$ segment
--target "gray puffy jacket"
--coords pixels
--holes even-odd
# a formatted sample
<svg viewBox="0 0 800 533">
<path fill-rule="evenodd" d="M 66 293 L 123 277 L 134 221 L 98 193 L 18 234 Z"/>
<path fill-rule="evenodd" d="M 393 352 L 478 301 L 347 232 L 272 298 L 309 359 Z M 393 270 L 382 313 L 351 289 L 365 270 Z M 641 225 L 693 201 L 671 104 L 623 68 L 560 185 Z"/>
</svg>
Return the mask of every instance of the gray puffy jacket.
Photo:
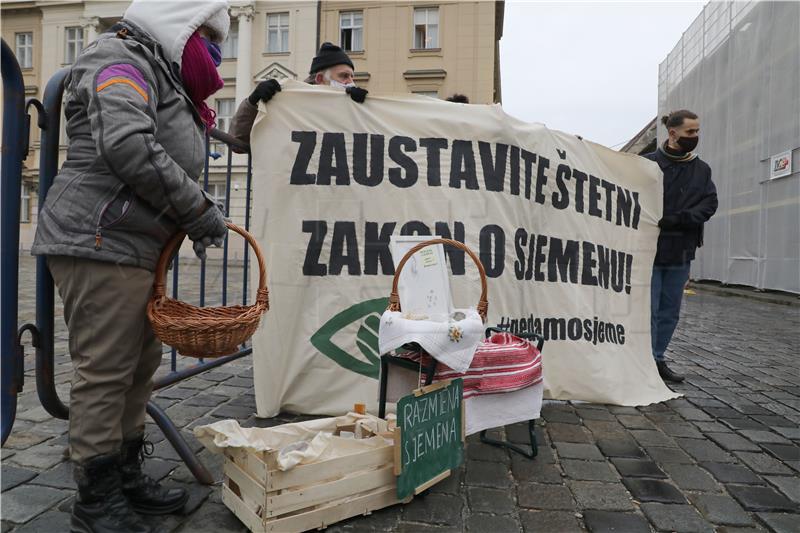
<svg viewBox="0 0 800 533">
<path fill-rule="evenodd" d="M 67 158 L 49 191 L 40 215 L 32 253 L 38 255 L 67 255 L 123 264 L 154 270 L 160 252 L 171 235 L 207 208 L 209 201 L 196 182 L 203 168 L 205 155 L 203 131 L 199 117 L 182 85 L 176 63 L 168 61 L 160 44 L 132 22 L 122 21 L 123 32 L 103 34 L 84 50 L 73 66 L 66 82 L 66 108 L 68 145 Z"/>
</svg>

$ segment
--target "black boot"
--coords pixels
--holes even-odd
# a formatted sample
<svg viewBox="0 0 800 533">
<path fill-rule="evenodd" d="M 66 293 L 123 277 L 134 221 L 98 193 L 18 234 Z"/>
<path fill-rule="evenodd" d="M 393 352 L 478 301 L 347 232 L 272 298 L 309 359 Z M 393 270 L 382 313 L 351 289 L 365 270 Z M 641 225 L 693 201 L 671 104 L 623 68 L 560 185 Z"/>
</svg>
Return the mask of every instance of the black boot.
<svg viewBox="0 0 800 533">
<path fill-rule="evenodd" d="M 70 531 L 74 533 L 149 533 L 153 531 L 132 509 L 128 501 L 122 493 L 118 453 L 94 457 L 75 466 L 75 475 L 78 491 L 71 518 Z"/>
<path fill-rule="evenodd" d="M 182 509 L 187 501 L 189 496 L 186 490 L 181 488 L 166 488 L 142 472 L 142 464 L 144 460 L 146 446 L 151 448 L 146 454 L 152 453 L 152 444 L 144 440 L 143 436 L 134 439 L 124 441 L 122 445 L 122 462 L 121 467 L 122 489 L 125 496 L 136 511 L 144 514 L 159 515 L 168 514 Z"/>
<path fill-rule="evenodd" d="M 660 377 L 665 381 L 671 381 L 669 382 L 679 383 L 684 381 L 684 377 L 679 375 L 675 373 L 667 366 L 666 361 L 657 361 L 657 366 Z"/>
</svg>

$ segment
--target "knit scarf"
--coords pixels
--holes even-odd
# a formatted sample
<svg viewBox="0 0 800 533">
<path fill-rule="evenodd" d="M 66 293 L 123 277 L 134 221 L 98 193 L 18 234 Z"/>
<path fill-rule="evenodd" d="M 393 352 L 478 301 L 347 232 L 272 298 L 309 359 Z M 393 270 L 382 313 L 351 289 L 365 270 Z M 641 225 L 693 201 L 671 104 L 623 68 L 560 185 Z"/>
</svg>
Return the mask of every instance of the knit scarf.
<svg viewBox="0 0 800 533">
<path fill-rule="evenodd" d="M 224 83 L 217 70 L 204 42 L 195 31 L 187 41 L 182 54 L 181 75 L 184 87 L 208 130 L 214 128 L 216 113 L 204 102 L 207 98 L 223 87 Z"/>
<path fill-rule="evenodd" d="M 660 148 L 661 152 L 669 159 L 673 161 L 680 162 L 687 162 L 692 160 L 697 156 L 693 152 L 689 152 L 677 151 L 673 149 L 668 146 L 668 141 L 665 141 Z"/>
</svg>

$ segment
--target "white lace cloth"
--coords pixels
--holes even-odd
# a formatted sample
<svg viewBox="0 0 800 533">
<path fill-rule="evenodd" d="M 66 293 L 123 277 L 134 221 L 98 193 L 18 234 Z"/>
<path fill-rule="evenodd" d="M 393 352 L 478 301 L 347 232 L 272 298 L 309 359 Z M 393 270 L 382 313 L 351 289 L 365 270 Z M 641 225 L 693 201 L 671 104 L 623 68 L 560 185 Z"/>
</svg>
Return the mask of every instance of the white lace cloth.
<svg viewBox="0 0 800 533">
<path fill-rule="evenodd" d="M 384 354 L 396 349 L 405 344 L 415 342 L 438 361 L 459 372 L 464 372 L 469 368 L 476 350 L 483 336 L 484 328 L 483 322 L 475 309 L 456 309 L 452 315 L 465 317 L 459 320 L 452 319 L 439 321 L 433 320 L 424 315 L 416 315 L 393 311 L 385 311 L 381 317 L 379 333 L 379 352 Z"/>
</svg>

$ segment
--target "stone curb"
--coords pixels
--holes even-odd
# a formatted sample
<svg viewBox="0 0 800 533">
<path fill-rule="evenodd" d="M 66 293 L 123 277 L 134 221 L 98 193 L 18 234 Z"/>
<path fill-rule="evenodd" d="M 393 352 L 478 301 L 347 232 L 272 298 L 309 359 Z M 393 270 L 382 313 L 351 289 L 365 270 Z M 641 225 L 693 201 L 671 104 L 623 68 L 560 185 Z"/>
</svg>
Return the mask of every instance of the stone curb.
<svg viewBox="0 0 800 533">
<path fill-rule="evenodd" d="M 721 296 L 732 297 L 739 297 L 762 302 L 796 307 L 800 307 L 800 296 L 790 293 L 775 291 L 760 291 L 752 287 L 730 286 L 723 286 L 713 282 L 692 280 L 689 284 L 689 288 L 697 291 L 710 293 Z"/>
</svg>

